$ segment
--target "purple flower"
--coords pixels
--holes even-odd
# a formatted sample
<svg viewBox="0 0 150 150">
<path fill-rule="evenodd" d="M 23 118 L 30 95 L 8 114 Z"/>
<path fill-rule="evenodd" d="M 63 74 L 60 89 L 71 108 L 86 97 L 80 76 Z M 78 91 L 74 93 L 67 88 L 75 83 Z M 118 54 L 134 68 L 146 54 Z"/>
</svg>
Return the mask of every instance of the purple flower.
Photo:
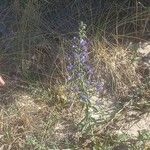
<svg viewBox="0 0 150 150">
<path fill-rule="evenodd" d="M 87 41 L 83 39 L 80 40 L 80 45 L 83 46 L 87 45 Z"/>
<path fill-rule="evenodd" d="M 104 86 L 104 82 L 99 83 L 99 81 L 96 85 L 96 89 L 98 93 L 99 92 L 103 90 Z"/>
<path fill-rule="evenodd" d="M 93 68 L 89 65 L 85 66 L 87 67 L 88 74 L 92 75 L 93 73 Z"/>
<path fill-rule="evenodd" d="M 87 46 L 83 46 L 82 49 L 87 52 L 88 51 L 88 47 Z"/>
<path fill-rule="evenodd" d="M 68 61 L 71 61 L 72 60 L 71 55 L 68 55 L 67 58 Z"/>
<path fill-rule="evenodd" d="M 70 70 L 75 66 L 70 63 L 67 67 L 68 72 Z"/>
<path fill-rule="evenodd" d="M 78 46 L 76 45 L 71 46 L 74 48 L 78 48 Z"/>
<path fill-rule="evenodd" d="M 86 40 L 82 39 L 80 41 L 80 46 L 82 50 L 87 52 L 88 50 L 88 42 Z"/>
<path fill-rule="evenodd" d="M 76 38 L 78 37 L 73 37 L 74 40 L 78 39 Z"/>
<path fill-rule="evenodd" d="M 82 101 L 88 101 L 88 95 L 86 94 L 80 93 L 80 95 L 79 96 Z"/>
<path fill-rule="evenodd" d="M 69 81 L 73 78 L 71 76 L 68 76 L 67 80 Z"/>
<path fill-rule="evenodd" d="M 80 56 L 81 62 L 84 63 L 88 61 L 89 57 L 88 58 L 88 53 L 85 51 L 81 53 Z"/>
<path fill-rule="evenodd" d="M 80 59 L 80 55 L 78 53 L 74 52 L 74 56 L 75 60 L 79 60 Z"/>
</svg>

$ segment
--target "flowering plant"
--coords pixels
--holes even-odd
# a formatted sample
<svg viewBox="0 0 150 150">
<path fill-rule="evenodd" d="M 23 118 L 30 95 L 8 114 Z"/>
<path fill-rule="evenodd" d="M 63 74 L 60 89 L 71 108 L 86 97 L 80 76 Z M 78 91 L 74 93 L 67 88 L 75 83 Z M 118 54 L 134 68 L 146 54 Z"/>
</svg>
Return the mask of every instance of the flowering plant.
<svg viewBox="0 0 150 150">
<path fill-rule="evenodd" d="M 82 22 L 81 22 L 79 30 L 79 37 L 74 37 L 73 42 L 73 47 L 72 45 L 73 51 L 73 55 L 69 57 L 69 63 L 67 67 L 68 73 L 69 73 L 68 78 L 69 83 L 72 79 L 72 81 L 76 81 L 76 85 L 73 88 L 77 90 L 79 99 L 87 102 L 89 99 L 87 91 L 87 82 L 86 82 L 89 77 L 93 74 L 93 70 L 89 63 L 88 45 L 89 44 L 87 40 L 85 29 L 86 29 L 86 25 Z"/>
<path fill-rule="evenodd" d="M 90 43 L 86 35 L 86 24 L 85 24 L 82 22 L 81 22 L 79 30 L 79 37 L 74 37 L 73 40 L 73 44 L 72 49 L 73 47 L 73 53 L 68 58 L 69 63 L 68 64 L 67 68 L 68 74 L 68 82 L 70 82 L 77 83 L 72 85 L 71 86 L 70 90 L 74 90 L 71 92 L 76 92 L 78 96 L 78 97 L 82 102 L 86 102 L 90 103 L 90 96 L 89 91 L 91 86 L 92 89 L 94 85 L 97 91 L 101 89 L 102 87 L 102 86 L 99 82 L 95 81 L 92 81 L 92 77 L 94 74 L 94 70 L 90 62 L 89 53 L 89 47 Z"/>
</svg>

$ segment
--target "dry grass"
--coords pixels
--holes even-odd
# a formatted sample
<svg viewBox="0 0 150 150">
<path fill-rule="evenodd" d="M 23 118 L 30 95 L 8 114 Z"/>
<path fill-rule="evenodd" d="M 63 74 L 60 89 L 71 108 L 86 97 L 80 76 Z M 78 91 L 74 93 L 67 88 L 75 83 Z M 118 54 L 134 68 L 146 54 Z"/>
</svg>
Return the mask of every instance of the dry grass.
<svg viewBox="0 0 150 150">
<path fill-rule="evenodd" d="M 1 119 L 0 128 L 1 148 L 6 149 L 39 149 L 56 148 L 83 147 L 87 148 L 91 147 L 95 144 L 104 147 L 112 140 L 109 136 L 115 136 L 113 143 L 117 140 L 116 136 L 122 134 L 123 132 L 127 133 L 131 136 L 128 142 L 133 138 L 132 135 L 134 134 L 138 137 L 137 131 L 142 130 L 137 128 L 138 124 L 145 123 L 144 117 L 149 111 L 149 103 L 148 99 L 149 95 L 149 89 L 139 89 L 139 87 L 144 86 L 139 74 L 137 73 L 138 63 L 131 60 L 131 56 L 134 56 L 131 50 L 120 45 L 113 45 L 107 42 L 100 42 L 93 40 L 90 53 L 91 60 L 95 69 L 96 79 L 104 82 L 104 88 L 99 95 L 100 109 L 103 120 L 99 125 L 99 123 L 95 124 L 92 128 L 94 135 L 82 131 L 79 126 L 86 113 L 85 109 L 81 103 L 77 101 L 73 104 L 66 101 L 69 93 L 65 93 L 65 85 L 61 84 L 57 84 L 53 85 L 53 92 L 49 90 L 47 95 L 44 91 L 47 89 L 40 89 L 40 85 L 45 86 L 40 84 L 30 89 L 30 87 L 27 91 L 24 89 L 17 91 L 21 87 L 19 81 L 6 83 L 6 89 L 1 89 L 3 100 L 1 104 L 0 121 Z M 103 137 L 104 132 L 108 137 L 107 142 L 102 141 L 106 138 Z M 142 126 L 142 129 L 148 130 L 148 126 Z M 109 113 L 109 117 L 105 117 L 105 112 Z M 43 96 L 45 95 L 46 101 L 45 101 Z M 136 102 L 138 98 L 138 103 Z M 101 103 L 103 102 L 108 104 Z"/>
<path fill-rule="evenodd" d="M 87 34 L 91 44 L 89 50 L 90 62 L 94 68 L 93 80 L 102 82 L 104 86 L 102 91 L 97 94 L 93 93 L 91 97 L 92 103 L 88 106 L 79 101 L 75 93 L 68 92 L 67 88 L 78 83 L 75 81 L 68 85 L 66 78 L 67 73 L 66 68 L 67 61 L 65 56 L 71 52 L 73 42 L 70 37 L 78 33 L 68 33 L 65 35 L 61 35 L 50 27 L 48 20 L 44 19 L 40 13 L 40 10 L 46 8 L 43 13 L 48 10 L 47 6 L 53 5 L 45 1 L 42 3 L 36 3 L 36 0 L 30 1 L 23 6 L 16 0 L 11 11 L 15 13 L 18 20 L 12 26 L 14 34 L 12 38 L 2 38 L 2 42 L 1 47 L 5 49 L 1 52 L 0 61 L 3 67 L 0 66 L 6 82 L 5 87 L 0 89 L 0 149 L 17 150 L 36 149 L 40 150 L 55 149 L 94 149 L 101 150 L 129 149 L 133 150 L 135 149 L 148 150 L 150 147 L 149 143 L 150 137 L 149 132 L 150 130 L 147 122 L 149 121 L 150 104 L 149 99 L 150 92 L 149 87 L 149 66 L 145 64 L 145 60 L 148 56 L 148 50 L 146 51 L 147 55 L 141 54 L 138 50 L 137 42 L 142 41 L 146 41 L 148 37 L 141 39 L 146 35 L 149 30 L 149 13 L 148 8 L 136 4 L 134 7 L 122 7 L 120 4 L 116 5 L 109 5 L 108 12 L 99 15 L 100 20 L 95 21 L 95 17 L 91 14 L 93 21 L 89 27 Z M 11 53 L 5 46 L 6 41 L 12 41 Z M 81 17 L 74 16 L 78 23 Z M 96 116 L 100 117 L 98 121 L 93 119 Z M 71 6 L 76 6 L 74 1 Z M 141 124 L 141 129 L 138 128 L 139 124 Z M 90 4 L 86 2 L 86 7 Z M 92 113 L 91 108 L 95 108 Z M 87 14 L 90 12 L 85 9 Z M 132 42 L 132 44 L 126 44 Z"/>
<path fill-rule="evenodd" d="M 106 42 L 102 42 L 94 41 L 92 48 L 93 54 L 93 60 L 97 61 L 96 62 L 95 69 L 97 75 L 98 73 L 98 78 L 105 81 L 106 89 L 107 90 L 115 96 L 120 96 L 127 95 L 131 88 L 140 85 L 141 82 L 139 76 L 136 72 L 136 70 L 135 63 L 131 60 L 132 52 L 128 47 L 124 47 L 123 45 L 114 45 L 110 43 Z"/>
</svg>

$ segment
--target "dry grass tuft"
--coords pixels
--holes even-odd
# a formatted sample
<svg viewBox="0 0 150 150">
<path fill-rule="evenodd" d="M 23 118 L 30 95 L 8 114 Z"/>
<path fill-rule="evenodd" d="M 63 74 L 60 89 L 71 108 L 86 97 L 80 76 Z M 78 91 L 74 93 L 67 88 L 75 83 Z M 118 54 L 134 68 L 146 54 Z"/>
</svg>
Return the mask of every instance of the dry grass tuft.
<svg viewBox="0 0 150 150">
<path fill-rule="evenodd" d="M 111 93 L 113 95 L 118 96 L 125 95 L 129 92 L 131 88 L 136 86 L 140 84 L 140 79 L 136 72 L 136 68 L 134 64 L 131 59 L 132 53 L 128 48 L 121 45 L 115 45 L 110 43 L 102 42 L 104 41 L 100 42 L 95 40 L 94 39 L 92 47 L 93 59 L 95 62 L 95 72 L 97 75 L 99 80 L 104 80 L 105 82 L 105 86 L 107 91 Z"/>
</svg>

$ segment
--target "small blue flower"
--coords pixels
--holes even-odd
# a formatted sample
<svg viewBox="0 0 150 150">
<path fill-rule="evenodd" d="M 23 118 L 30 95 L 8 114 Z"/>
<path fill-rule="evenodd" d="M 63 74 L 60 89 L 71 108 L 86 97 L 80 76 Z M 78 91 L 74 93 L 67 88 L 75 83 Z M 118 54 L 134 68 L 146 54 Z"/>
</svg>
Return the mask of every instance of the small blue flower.
<svg viewBox="0 0 150 150">
<path fill-rule="evenodd" d="M 83 39 L 81 39 L 80 42 L 80 46 L 84 46 L 87 45 L 87 41 Z"/>
<path fill-rule="evenodd" d="M 97 90 L 99 90 L 102 88 L 101 85 L 97 84 L 96 81 L 92 81 L 92 77 L 94 73 L 94 70 L 92 66 L 89 61 L 89 44 L 90 44 L 86 36 L 85 25 L 82 24 L 81 27 L 80 34 L 79 32 L 79 37 L 74 37 L 72 43 L 73 41 L 72 47 L 73 51 L 71 57 L 68 58 L 69 62 L 67 68 L 69 74 L 68 79 L 68 81 L 73 80 L 77 81 L 76 84 L 71 87 L 78 95 L 80 99 L 81 100 L 86 102 L 89 101 L 89 95 L 87 92 L 88 88 L 92 86 L 96 87 Z M 76 89 L 75 91 L 75 87 L 77 87 Z"/>
<path fill-rule="evenodd" d="M 88 53 L 85 51 L 83 51 L 80 56 L 81 62 L 84 63 L 88 61 L 89 57 L 88 58 Z"/>
<path fill-rule="evenodd" d="M 82 50 L 87 52 L 88 50 L 88 42 L 86 40 L 82 39 L 80 41 L 80 46 Z"/>
<path fill-rule="evenodd" d="M 87 46 L 83 46 L 82 49 L 83 50 L 87 52 L 88 52 L 88 47 Z"/>
<path fill-rule="evenodd" d="M 87 95 L 87 94 L 80 93 L 79 98 L 81 99 L 79 100 L 85 101 L 85 102 L 89 100 L 88 96 Z"/>
<path fill-rule="evenodd" d="M 88 74 L 91 75 L 92 75 L 94 71 L 93 70 L 92 66 L 88 65 L 86 66 L 87 68 Z"/>
<path fill-rule="evenodd" d="M 78 48 L 78 46 L 77 45 L 73 45 L 72 48 Z"/>
<path fill-rule="evenodd" d="M 67 67 L 68 72 L 69 71 L 73 69 L 74 65 L 70 63 Z"/>
<path fill-rule="evenodd" d="M 80 60 L 80 55 L 76 52 L 74 52 L 74 57 L 76 61 Z"/>
<path fill-rule="evenodd" d="M 73 78 L 71 76 L 68 76 L 67 80 L 69 81 Z"/>
<path fill-rule="evenodd" d="M 78 37 L 73 37 L 74 40 L 78 39 L 76 38 Z"/>
</svg>

